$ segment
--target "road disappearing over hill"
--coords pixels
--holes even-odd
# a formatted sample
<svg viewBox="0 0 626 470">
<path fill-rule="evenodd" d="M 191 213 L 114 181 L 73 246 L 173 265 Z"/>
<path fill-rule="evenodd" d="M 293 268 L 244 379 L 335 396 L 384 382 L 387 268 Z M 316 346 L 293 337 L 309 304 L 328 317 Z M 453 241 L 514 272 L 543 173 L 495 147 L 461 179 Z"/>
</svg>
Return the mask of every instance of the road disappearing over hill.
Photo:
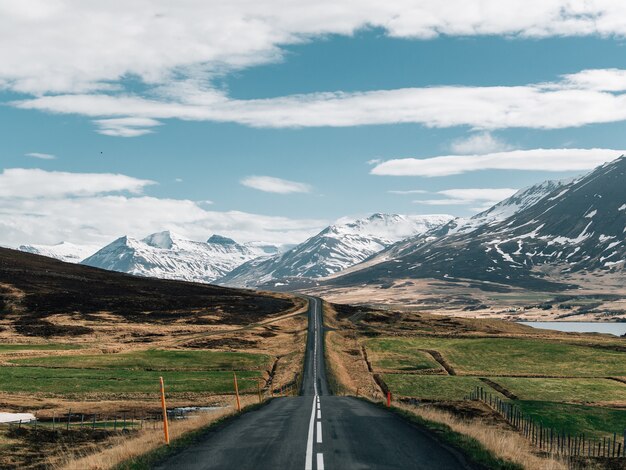
<svg viewBox="0 0 626 470">
<path fill-rule="evenodd" d="M 197 443 L 154 467 L 160 470 L 184 469 L 189 470 L 228 469 L 239 470 L 256 469 L 288 470 L 411 469 L 475 469 L 465 461 L 461 453 L 443 444 L 425 429 L 415 426 L 393 413 L 358 398 L 331 396 L 325 370 L 324 353 L 322 303 L 320 299 L 310 298 L 307 349 L 301 395 L 297 397 L 275 398 L 267 406 L 243 414 L 226 425 L 216 427 Z"/>
</svg>

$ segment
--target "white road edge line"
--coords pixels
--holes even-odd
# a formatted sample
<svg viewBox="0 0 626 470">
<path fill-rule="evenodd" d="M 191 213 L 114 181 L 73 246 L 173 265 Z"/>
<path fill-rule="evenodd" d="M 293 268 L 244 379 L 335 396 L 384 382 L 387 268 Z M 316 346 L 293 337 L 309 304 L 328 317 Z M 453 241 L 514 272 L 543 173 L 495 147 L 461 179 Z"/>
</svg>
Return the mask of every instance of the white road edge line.
<svg viewBox="0 0 626 470">
<path fill-rule="evenodd" d="M 323 453 L 317 453 L 317 470 L 324 470 L 324 462 Z"/>
<path fill-rule="evenodd" d="M 318 319 L 317 308 L 318 306 L 317 299 L 314 299 L 314 306 L 313 310 L 314 320 L 314 337 L 313 366 L 314 390 L 314 396 L 308 434 L 307 443 L 306 455 L 305 470 L 313 470 L 313 440 L 315 432 L 315 424 L 316 408 L 319 415 L 320 411 L 320 403 L 317 386 L 317 361 L 318 339 Z M 317 470 L 324 470 L 323 454 L 317 452 Z M 321 428 L 321 422 L 317 422 L 317 443 L 322 443 Z"/>
<path fill-rule="evenodd" d="M 317 414 L 317 419 L 320 420 L 321 420 L 321 411 L 318 407 Z"/>
<path fill-rule="evenodd" d="M 313 403 L 312 410 L 309 427 L 307 442 L 305 470 L 313 470 L 313 438 L 314 434 L 315 412 L 315 397 Z"/>
<path fill-rule="evenodd" d="M 314 320 L 314 356 L 313 360 L 314 386 L 314 395 L 318 396 L 317 383 L 317 365 L 318 333 L 318 322 L 317 305 L 318 307 L 317 299 L 314 299 L 314 306 L 313 310 Z"/>
</svg>

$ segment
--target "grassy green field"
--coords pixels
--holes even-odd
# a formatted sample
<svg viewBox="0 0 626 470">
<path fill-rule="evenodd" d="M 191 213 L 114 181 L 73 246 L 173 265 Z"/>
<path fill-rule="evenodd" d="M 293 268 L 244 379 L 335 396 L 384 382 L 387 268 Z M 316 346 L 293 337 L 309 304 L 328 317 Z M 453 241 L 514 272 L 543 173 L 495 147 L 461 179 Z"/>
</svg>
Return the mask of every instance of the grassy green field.
<svg viewBox="0 0 626 470">
<path fill-rule="evenodd" d="M 418 349 L 431 349 L 439 351 L 460 375 L 518 375 L 541 376 L 626 376 L 626 353 L 604 349 L 600 349 L 579 345 L 574 345 L 546 340 L 502 338 L 479 338 L 475 339 L 463 338 L 456 339 L 442 338 L 416 337 L 412 338 L 378 338 L 367 341 L 367 346 L 375 355 L 392 353 L 389 358 L 397 357 L 402 359 L 395 364 L 389 362 L 385 368 L 396 368 L 400 371 L 412 357 L 417 364 L 423 361 L 423 353 Z"/>
<path fill-rule="evenodd" d="M 545 427 L 557 429 L 573 435 L 584 433 L 588 437 L 596 438 L 611 435 L 616 432 L 618 436 L 623 436 L 626 426 L 626 409 L 620 409 L 541 401 L 520 401 L 516 403 L 523 411 Z"/>
<path fill-rule="evenodd" d="M 626 385 L 612 380 L 600 378 L 589 379 L 585 378 L 528 378 L 506 377 L 495 377 L 490 379 L 501 385 L 512 392 L 521 400 L 555 401 L 568 402 L 596 403 L 622 401 L 626 403 Z"/>
<path fill-rule="evenodd" d="M 61 350 L 70 350 L 79 349 L 82 347 L 78 345 L 67 344 L 53 343 L 46 343 L 44 344 L 0 344 L 0 353 L 10 352 L 29 351 L 38 351 Z"/>
<path fill-rule="evenodd" d="M 392 351 L 385 351 L 383 352 L 378 352 L 374 355 L 370 354 L 370 358 L 376 368 L 383 369 L 387 369 L 405 371 L 415 371 L 429 369 L 438 369 L 445 373 L 443 368 L 427 353 L 419 351 L 409 354 L 399 353 Z"/>
<path fill-rule="evenodd" d="M 424 375 L 408 374 L 384 374 L 383 379 L 393 393 L 397 395 L 415 397 L 427 400 L 462 400 L 472 390 L 478 386 L 485 387 L 485 384 L 477 378 L 473 377 L 451 376 Z M 495 395 L 500 395 L 496 391 Z"/>
<path fill-rule="evenodd" d="M 479 378 L 486 377 L 518 397 L 515 401 L 522 410 L 545 426 L 572 434 L 585 433 L 589 438 L 611 435 L 615 432 L 622 435 L 626 427 L 626 409 L 616 407 L 626 405 L 626 384 L 605 378 L 609 376 L 626 376 L 626 353 L 608 349 L 560 342 L 543 338 L 498 338 L 384 337 L 366 340 L 369 357 L 375 370 L 380 373 L 391 391 L 396 395 L 436 401 L 447 400 L 462 400 L 473 389 L 478 386 L 501 398 L 506 398 Z M 439 352 L 445 360 L 460 375 L 420 375 L 420 370 L 437 368 L 438 364 L 422 350 L 433 350 Z M 412 374 L 402 373 L 411 370 Z"/>
<path fill-rule="evenodd" d="M 168 393 L 229 393 L 233 391 L 233 371 L 237 371 L 241 391 L 256 390 L 257 379 L 261 378 L 263 371 L 271 366 L 270 358 L 266 355 L 234 352 L 171 350 L 149 350 L 119 354 L 48 356 L 13 360 L 14 367 L 0 367 L 0 392 L 37 392 L 58 395 L 94 393 L 146 393 L 159 391 L 159 375 L 164 377 Z"/>
<path fill-rule="evenodd" d="M 270 358 L 266 355 L 237 352 L 231 352 L 200 350 L 147 350 L 127 353 L 71 356 L 52 356 L 12 360 L 14 364 L 34 366 L 92 369 L 159 370 L 235 370 L 266 369 L 270 364 Z"/>
<path fill-rule="evenodd" d="M 228 371 L 156 371 L 117 369 L 44 368 L 39 367 L 0 367 L 0 392 L 38 392 L 50 394 L 117 393 L 142 393 L 157 392 L 159 388 L 159 376 L 163 375 L 168 392 L 221 393 L 233 391 L 233 373 Z M 248 380 L 262 377 L 260 371 L 237 371 L 241 390 L 256 389 L 256 380 Z"/>
</svg>

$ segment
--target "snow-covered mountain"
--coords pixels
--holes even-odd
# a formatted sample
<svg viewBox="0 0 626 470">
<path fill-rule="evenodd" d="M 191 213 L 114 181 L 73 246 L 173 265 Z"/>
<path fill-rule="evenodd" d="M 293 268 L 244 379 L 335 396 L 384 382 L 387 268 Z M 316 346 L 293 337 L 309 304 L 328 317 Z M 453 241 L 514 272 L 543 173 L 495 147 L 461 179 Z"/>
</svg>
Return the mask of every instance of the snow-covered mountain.
<svg viewBox="0 0 626 470">
<path fill-rule="evenodd" d="M 199 242 L 186 239 L 171 232 L 166 231 L 150 235 L 142 240 L 131 238 L 126 236 L 119 238 L 84 260 L 81 264 L 137 275 L 200 282 L 213 282 L 241 264 L 254 258 L 267 256 L 275 253 L 278 248 L 271 246 L 254 246 L 246 244 L 240 244 L 229 238 L 213 234 L 206 242 Z"/>
<path fill-rule="evenodd" d="M 272 281 L 280 283 L 290 278 L 320 278 L 343 270 L 371 256 L 397 241 L 413 235 L 429 231 L 450 221 L 453 216 L 445 215 L 407 216 L 402 215 L 377 213 L 367 218 L 330 226 L 301 244 L 286 252 L 266 259 L 256 259 L 243 264 L 219 280 L 218 283 L 231 286 L 248 287 L 258 286 Z"/>
<path fill-rule="evenodd" d="M 67 242 L 62 242 L 54 245 L 43 245 L 39 244 L 23 245 L 19 246 L 18 250 L 26 252 L 58 259 L 65 262 L 78 263 L 97 251 L 99 247 L 90 245 L 79 245 Z"/>
<path fill-rule="evenodd" d="M 562 276 L 572 272 L 606 270 L 623 272 L 626 255 L 625 237 L 626 229 L 626 157 L 622 157 L 603 165 L 583 177 L 563 182 L 549 182 L 526 189 L 469 220 L 455 220 L 422 236 L 398 243 L 366 262 L 361 270 L 358 266 L 331 281 L 343 285 L 387 282 L 394 279 L 413 278 L 459 278 L 484 280 L 531 287 L 549 287 L 543 271 L 547 269 Z"/>
<path fill-rule="evenodd" d="M 454 218 L 447 223 L 428 231 L 400 241 L 390 246 L 373 256 L 364 263 L 359 263 L 347 271 L 354 272 L 375 264 L 409 254 L 424 244 L 447 235 L 458 234 L 468 234 L 482 227 L 496 224 L 531 206 L 552 192 L 574 181 L 570 179 L 564 180 L 550 180 L 519 190 L 515 194 L 486 210 L 468 218 Z"/>
</svg>

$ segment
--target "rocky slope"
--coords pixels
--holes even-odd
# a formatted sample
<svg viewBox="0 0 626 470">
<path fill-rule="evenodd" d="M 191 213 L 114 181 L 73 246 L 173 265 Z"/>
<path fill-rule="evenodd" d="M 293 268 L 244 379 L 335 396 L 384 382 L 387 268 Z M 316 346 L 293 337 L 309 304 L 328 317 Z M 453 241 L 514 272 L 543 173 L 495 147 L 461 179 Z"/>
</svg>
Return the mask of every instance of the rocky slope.
<svg viewBox="0 0 626 470">
<path fill-rule="evenodd" d="M 549 271 L 554 279 L 564 279 L 569 273 L 601 270 L 623 272 L 626 255 L 625 239 L 626 223 L 626 157 L 621 157 L 575 180 L 538 185 L 520 192 L 503 202 L 467 221 L 456 220 L 441 228 L 391 247 L 377 258 L 368 260 L 363 268 L 335 277 L 332 282 L 339 284 L 379 283 L 401 278 L 466 278 L 539 288 L 556 286 L 544 274 Z"/>
</svg>

